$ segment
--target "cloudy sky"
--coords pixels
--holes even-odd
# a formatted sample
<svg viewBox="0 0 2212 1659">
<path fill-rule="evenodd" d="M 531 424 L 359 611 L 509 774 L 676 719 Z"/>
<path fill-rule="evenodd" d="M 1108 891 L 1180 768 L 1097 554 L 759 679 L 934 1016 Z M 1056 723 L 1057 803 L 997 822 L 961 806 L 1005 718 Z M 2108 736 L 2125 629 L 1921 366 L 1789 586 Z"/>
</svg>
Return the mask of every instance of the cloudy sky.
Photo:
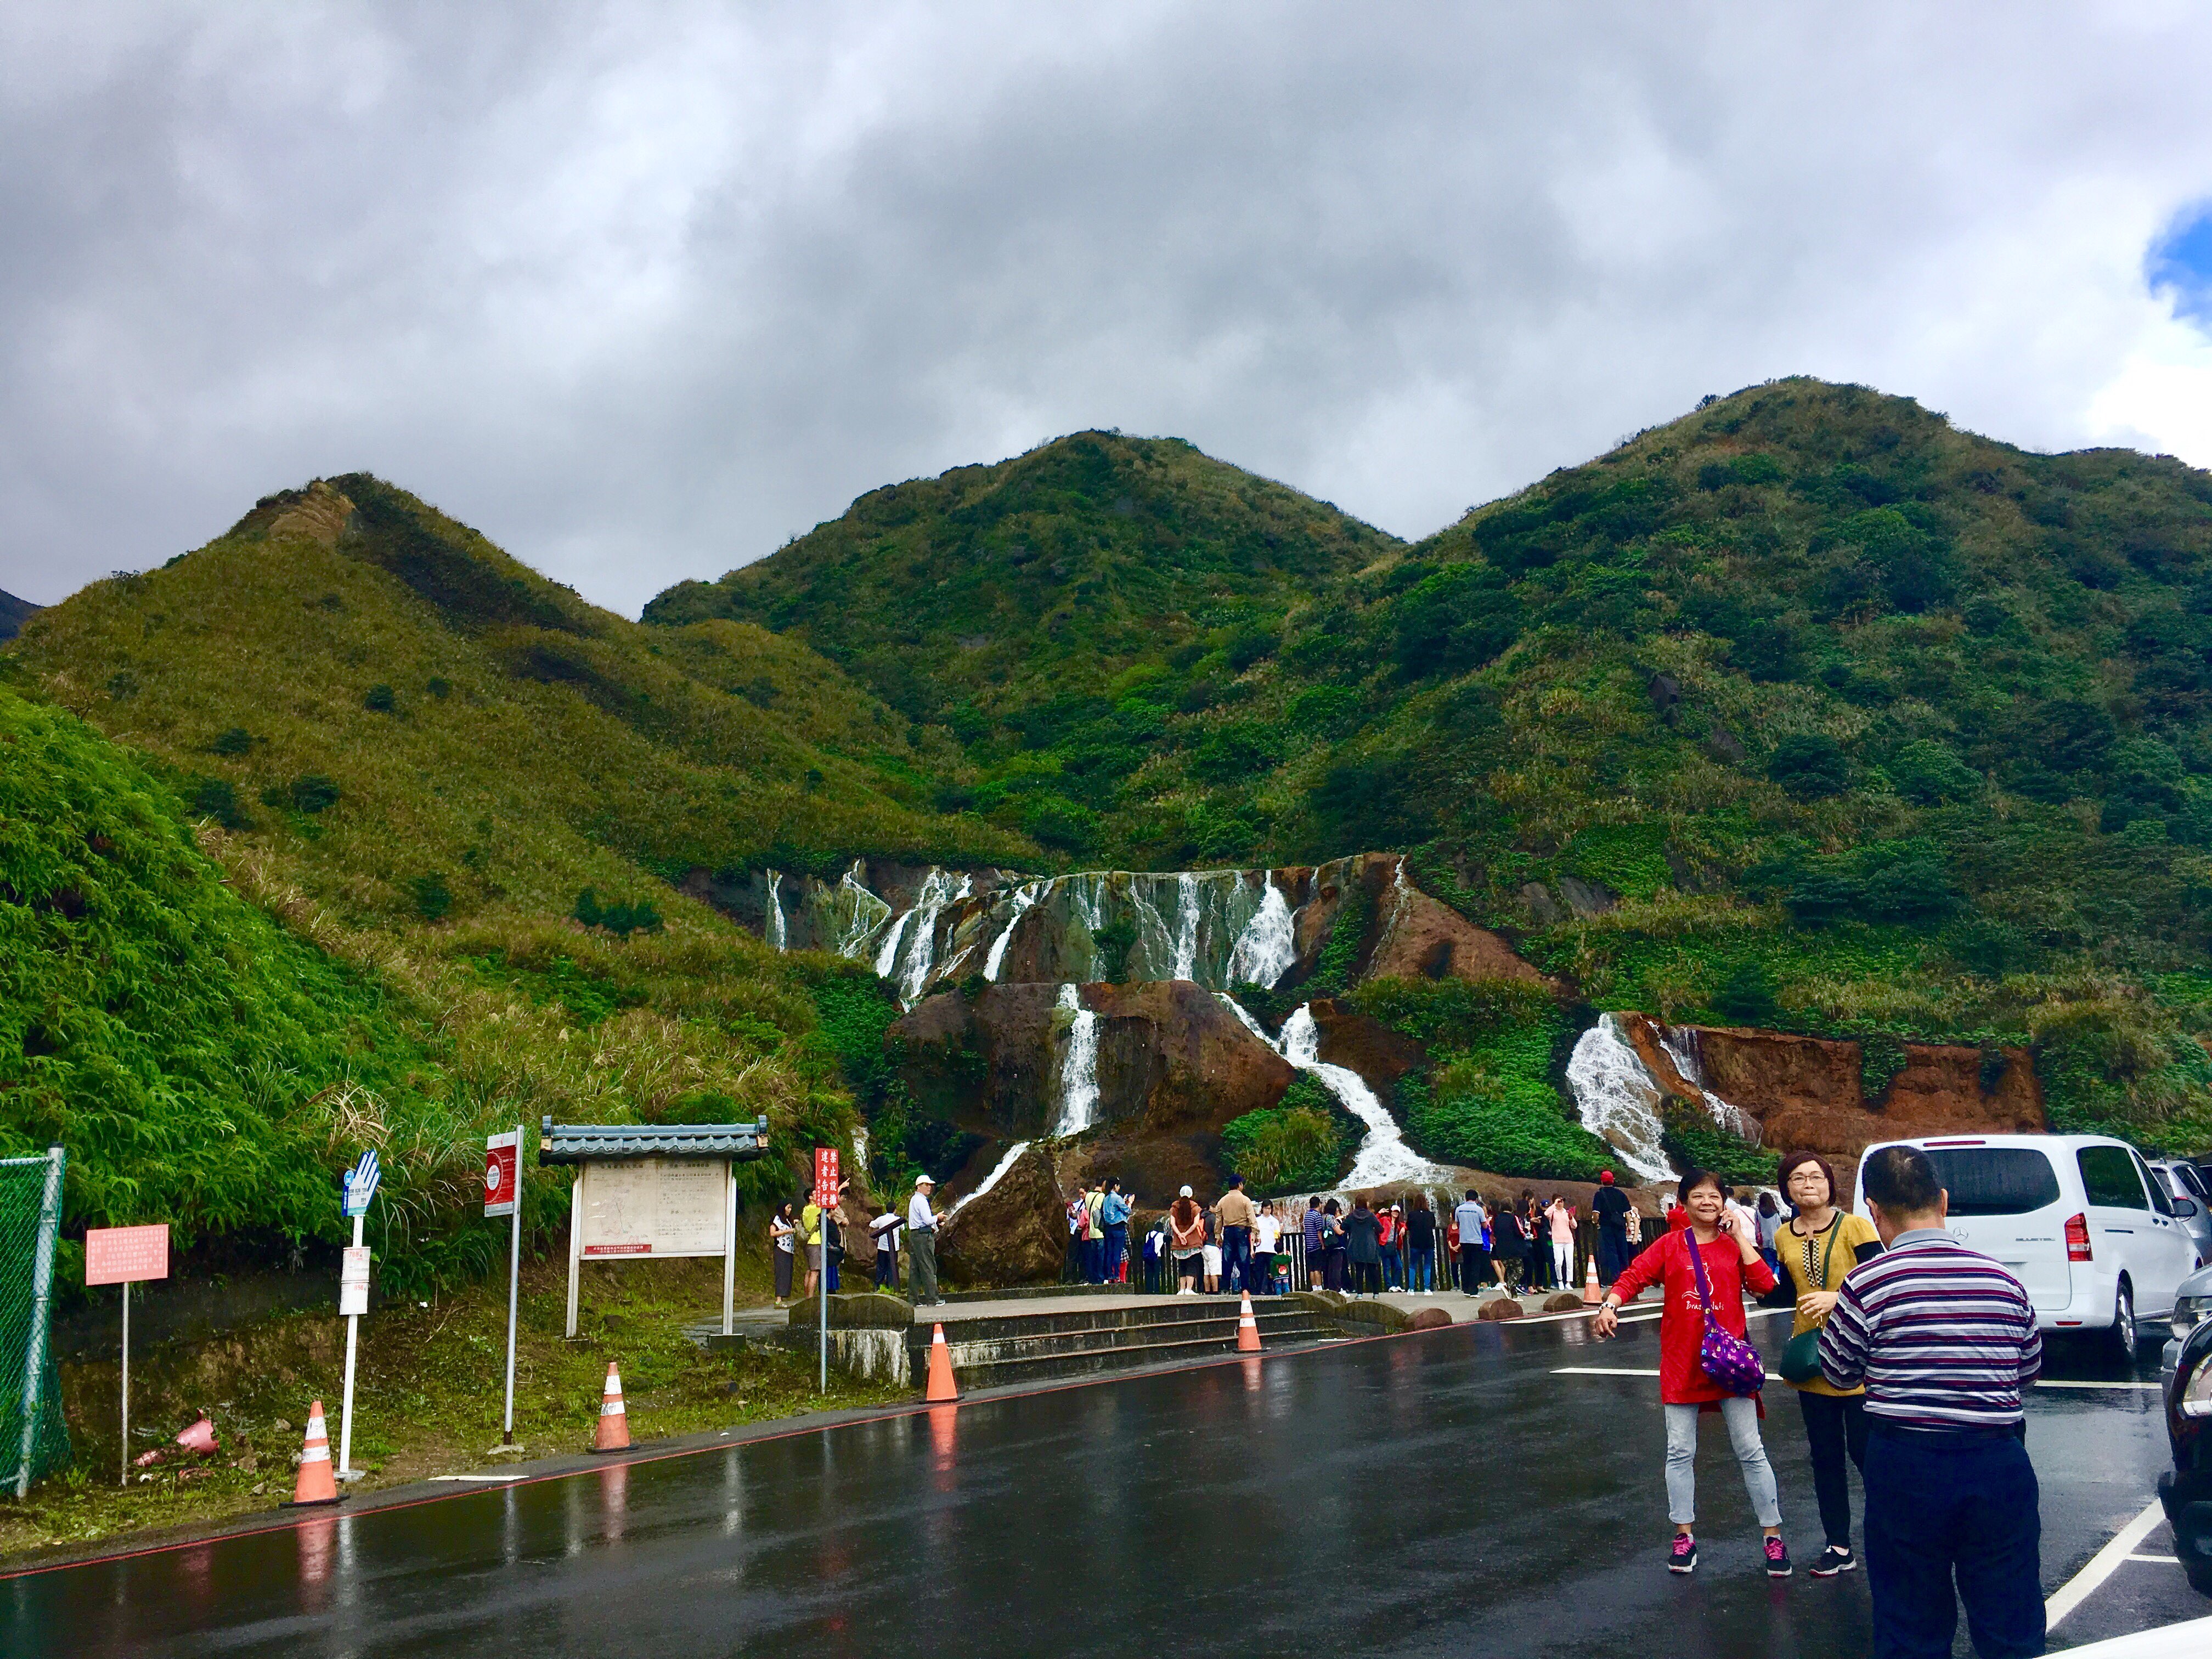
<svg viewBox="0 0 2212 1659">
<path fill-rule="evenodd" d="M 751 561 L 880 483 L 1007 455 L 1085 425 L 1179 435 L 1411 538 L 1717 392 L 1802 372 L 1910 393 L 1972 428 L 2040 449 L 2122 442 L 2212 462 L 2212 124 L 2203 118 L 2212 16 L 2203 6 L 1170 5 L 413 6 L 0 1 L 0 586 L 39 602 L 204 543 L 270 489 L 364 468 L 414 489 L 592 599 L 630 614 L 668 582 Z"/>
</svg>

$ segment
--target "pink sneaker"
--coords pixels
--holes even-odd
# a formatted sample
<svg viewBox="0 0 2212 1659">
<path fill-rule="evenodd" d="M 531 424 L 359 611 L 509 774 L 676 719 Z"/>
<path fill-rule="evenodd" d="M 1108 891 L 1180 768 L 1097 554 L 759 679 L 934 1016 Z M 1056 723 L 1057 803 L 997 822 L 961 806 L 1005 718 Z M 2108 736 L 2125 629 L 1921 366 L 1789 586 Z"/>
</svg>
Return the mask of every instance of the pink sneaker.
<svg viewBox="0 0 2212 1659">
<path fill-rule="evenodd" d="M 1791 1575 L 1792 1566 L 1786 1547 L 1782 1539 L 1778 1536 L 1769 1536 L 1763 1540 L 1766 1574 L 1774 1577 L 1786 1577 Z"/>
<path fill-rule="evenodd" d="M 1692 1535 L 1686 1532 L 1676 1534 L 1670 1549 L 1668 1564 L 1669 1571 L 1680 1574 L 1688 1574 L 1695 1570 L 1697 1557 L 1696 1547 Z"/>
</svg>

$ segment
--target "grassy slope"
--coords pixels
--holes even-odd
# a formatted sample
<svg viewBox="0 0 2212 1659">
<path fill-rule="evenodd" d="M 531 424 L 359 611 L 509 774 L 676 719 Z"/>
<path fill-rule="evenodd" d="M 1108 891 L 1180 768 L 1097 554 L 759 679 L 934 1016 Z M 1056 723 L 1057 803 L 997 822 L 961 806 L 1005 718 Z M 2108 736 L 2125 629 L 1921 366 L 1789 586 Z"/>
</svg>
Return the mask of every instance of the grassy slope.
<svg viewBox="0 0 2212 1659">
<path fill-rule="evenodd" d="M 780 842 L 827 854 L 850 846 L 940 856 L 1019 855 L 1019 839 L 919 805 L 906 726 L 801 647 L 730 622 L 651 633 L 588 606 L 400 492 L 358 477 L 268 500 L 229 534 L 155 573 L 99 583 L 36 617 L 1 660 L 23 690 L 64 706 L 153 763 L 170 795 L 130 757 L 51 711 L 10 715 L 74 734 L 55 749 L 33 822 L 126 812 L 146 843 L 179 849 L 130 865 L 137 887 L 78 927 L 69 966 L 9 988 L 6 1016 L 59 1035 L 34 1087 L 0 1094 L 0 1130 L 35 1141 L 67 1110 L 89 1109 L 103 1067 L 138 1078 L 146 1104 L 106 1103 L 173 1133 L 183 1171 L 143 1182 L 132 1172 L 154 1152 L 102 1133 L 72 1146 L 71 1223 L 173 1217 L 236 1238 L 332 1232 L 327 1171 L 372 1139 L 386 1146 L 385 1249 L 403 1274 L 466 1265 L 489 1246 L 467 1219 L 478 1188 L 477 1136 L 518 1120 L 702 1120 L 769 1113 L 781 1148 L 841 1137 L 852 1109 L 811 993 L 836 966 L 780 957 L 648 872 L 737 862 Z M 212 997 L 191 965 L 226 960 L 246 977 L 229 1034 L 205 1038 L 205 1010 L 98 968 L 161 951 L 164 927 L 176 941 L 177 984 Z M 205 896 L 210 879 L 178 822 L 178 797 L 199 804 L 198 841 L 238 892 L 277 915 L 304 945 L 241 945 L 257 924 Z M 666 928 L 622 940 L 568 919 L 582 887 L 659 906 Z M 269 1180 L 201 1132 L 245 1106 L 271 1123 Z M 50 883 L 0 900 L 11 929 L 54 929 Z M 306 812 L 293 786 L 304 775 L 331 780 L 337 804 Z M 197 1054 L 203 1041 L 252 1053 L 248 1077 Z M 559 1212 L 566 1187 L 549 1181 L 533 1200 L 541 1219 Z M 368 1014 L 319 988 L 343 982 Z M 81 847 L 39 853 L 87 867 Z"/>
<path fill-rule="evenodd" d="M 981 789 L 954 784 L 942 797 L 946 806 L 976 806 L 1073 858 L 1132 842 L 1127 822 L 1100 823 L 1125 796 L 1146 791 L 1147 763 L 1165 726 L 1163 690 L 1189 709 L 1237 697 L 1237 680 L 1311 591 L 1394 554 L 1398 542 L 1322 503 L 1208 458 L 1183 442 L 1086 431 L 997 465 L 968 467 L 875 491 L 767 561 L 667 591 L 647 609 L 647 622 L 673 624 L 724 616 L 781 630 L 832 658 L 909 718 L 948 727 L 988 771 Z M 1232 826 L 1219 842 L 1242 857 L 1249 833 Z"/>
<path fill-rule="evenodd" d="M 2041 457 L 1960 431 L 1909 400 L 1801 379 L 1745 390 L 1401 549 L 1316 508 L 1280 519 L 1265 568 L 1196 611 L 1199 492 L 1140 494 L 1123 482 L 1171 447 L 1082 436 L 1014 462 L 865 497 L 844 520 L 716 585 L 672 589 L 647 616 L 676 622 L 716 607 L 817 641 L 914 716 L 953 732 L 976 770 L 945 794 L 1084 855 L 1154 866 L 1313 858 L 1374 845 L 1415 849 L 1430 884 L 1610 1006 L 1869 1036 L 1874 1085 L 1901 1037 L 2030 1042 L 2062 1122 L 2129 1124 L 2152 1139 L 2206 1140 L 2212 980 L 2201 972 L 2212 905 L 2212 479 L 2177 462 L 2116 451 Z M 1011 548 L 1090 547 L 1122 501 L 1145 502 L 1146 538 L 1048 586 Z M 1603 888 L 1620 905 L 1583 921 L 1530 904 L 1525 889 L 1568 878 Z M 836 631 L 871 592 L 887 613 L 927 617 L 876 653 Z M 988 527 L 988 495 L 1030 466 L 1048 478 L 1018 529 Z M 1237 498 L 1233 471 L 1206 461 L 1206 501 Z"/>
</svg>

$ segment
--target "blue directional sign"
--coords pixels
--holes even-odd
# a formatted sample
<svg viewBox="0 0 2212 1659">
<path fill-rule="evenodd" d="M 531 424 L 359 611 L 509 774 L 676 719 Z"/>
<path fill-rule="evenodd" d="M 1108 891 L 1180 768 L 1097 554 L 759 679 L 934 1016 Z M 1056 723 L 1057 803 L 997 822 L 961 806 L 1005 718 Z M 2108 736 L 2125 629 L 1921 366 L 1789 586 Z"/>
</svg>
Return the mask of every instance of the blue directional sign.
<svg viewBox="0 0 2212 1659">
<path fill-rule="evenodd" d="M 355 1167 L 345 1175 L 342 1214 L 348 1218 L 364 1215 L 380 1179 L 380 1170 L 377 1153 L 371 1149 L 365 1152 Z"/>
</svg>

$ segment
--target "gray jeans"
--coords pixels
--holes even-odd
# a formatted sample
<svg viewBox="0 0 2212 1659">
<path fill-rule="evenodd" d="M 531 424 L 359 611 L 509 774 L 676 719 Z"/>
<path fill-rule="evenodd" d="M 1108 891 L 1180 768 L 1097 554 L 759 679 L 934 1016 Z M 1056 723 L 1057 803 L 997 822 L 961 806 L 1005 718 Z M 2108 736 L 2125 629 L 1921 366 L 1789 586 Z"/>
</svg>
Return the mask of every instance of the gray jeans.
<svg viewBox="0 0 2212 1659">
<path fill-rule="evenodd" d="M 1756 1401 L 1748 1397 L 1730 1397 L 1720 1401 L 1720 1411 L 1759 1526 L 1779 1526 L 1780 1519 L 1776 1480 L 1759 1437 Z M 1695 1521 L 1695 1466 L 1699 1406 L 1668 1404 L 1663 1407 L 1667 1431 L 1666 1479 L 1669 1517 L 1677 1526 L 1688 1526 Z"/>
<path fill-rule="evenodd" d="M 907 1237 L 911 1294 L 915 1304 L 933 1302 L 938 1298 L 936 1251 L 936 1237 L 933 1231 L 908 1230 Z"/>
</svg>

